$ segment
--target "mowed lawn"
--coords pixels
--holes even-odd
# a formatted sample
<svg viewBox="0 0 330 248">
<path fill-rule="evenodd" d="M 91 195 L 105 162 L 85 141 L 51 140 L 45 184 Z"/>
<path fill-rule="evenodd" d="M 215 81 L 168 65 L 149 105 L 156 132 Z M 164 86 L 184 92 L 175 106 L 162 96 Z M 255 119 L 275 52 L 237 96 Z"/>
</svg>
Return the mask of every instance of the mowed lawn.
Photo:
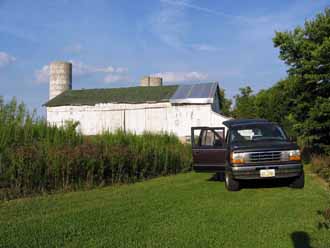
<svg viewBox="0 0 330 248">
<path fill-rule="evenodd" d="M 226 192 L 223 182 L 209 180 L 212 174 L 199 174 L 191 172 L 184 174 L 159 178 L 144 182 L 128 185 L 106 187 L 99 189 L 9 201 L 0 203 L 0 247 L 159 247 L 303 247 L 330 247 L 330 230 L 323 227 L 324 218 L 317 212 L 330 205 L 329 193 L 314 176 L 307 175 L 305 190 L 296 190 L 283 186 L 254 188 L 249 187 L 237 192 Z"/>
</svg>

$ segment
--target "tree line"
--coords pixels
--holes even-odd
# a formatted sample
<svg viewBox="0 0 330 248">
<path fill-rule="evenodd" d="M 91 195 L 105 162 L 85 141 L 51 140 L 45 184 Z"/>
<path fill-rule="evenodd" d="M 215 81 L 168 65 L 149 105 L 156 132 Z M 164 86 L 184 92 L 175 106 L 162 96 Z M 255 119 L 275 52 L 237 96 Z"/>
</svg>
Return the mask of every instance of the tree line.
<svg viewBox="0 0 330 248">
<path fill-rule="evenodd" d="M 274 47 L 279 49 L 279 58 L 284 61 L 288 68 L 286 78 L 278 82 L 270 88 L 254 93 L 252 88 L 248 86 L 239 89 L 239 93 L 234 97 L 235 103 L 232 107 L 230 100 L 223 98 L 222 103 L 223 113 L 236 118 L 264 118 L 279 123 L 285 128 L 289 135 L 297 137 L 299 144 L 305 149 L 314 153 L 330 155 L 330 9 L 328 8 L 313 19 L 305 21 L 302 27 L 299 26 L 292 30 L 281 32 L 276 32 L 273 39 Z"/>
</svg>

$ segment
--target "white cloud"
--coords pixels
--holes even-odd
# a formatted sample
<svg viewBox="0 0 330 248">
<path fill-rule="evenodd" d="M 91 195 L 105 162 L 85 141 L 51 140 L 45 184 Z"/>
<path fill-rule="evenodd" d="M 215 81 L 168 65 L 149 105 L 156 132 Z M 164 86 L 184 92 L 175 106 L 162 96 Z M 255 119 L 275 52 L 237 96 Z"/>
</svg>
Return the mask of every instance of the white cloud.
<svg viewBox="0 0 330 248">
<path fill-rule="evenodd" d="M 70 61 L 72 64 L 73 72 L 73 76 L 78 77 L 88 76 L 95 75 L 100 75 L 103 77 L 103 81 L 106 83 L 116 82 L 120 82 L 124 81 L 128 79 L 128 69 L 124 67 L 104 66 L 96 66 L 85 64 L 79 61 Z M 49 72 L 50 68 L 49 65 L 45 65 L 40 69 L 35 71 L 36 84 L 37 83 L 48 83 L 49 81 Z"/>
<path fill-rule="evenodd" d="M 116 72 L 119 73 L 127 73 L 128 72 L 128 68 L 122 67 L 118 67 L 117 69 L 116 67 Z"/>
<path fill-rule="evenodd" d="M 152 32 L 165 44 L 171 47 L 178 48 L 182 47 L 184 42 L 183 41 L 186 32 L 189 28 L 190 23 L 186 21 L 185 6 L 176 6 L 169 4 L 165 1 L 161 1 L 160 10 L 155 12 L 152 16 L 150 21 L 151 27 Z"/>
<path fill-rule="evenodd" d="M 49 65 L 45 65 L 40 69 L 35 71 L 35 75 L 36 81 L 34 82 L 39 83 L 47 83 L 49 80 Z"/>
<path fill-rule="evenodd" d="M 199 5 L 193 4 L 189 1 L 185 0 L 161 0 L 161 2 L 166 3 L 170 5 L 175 5 L 173 6 L 188 8 L 196 11 L 203 12 L 208 14 L 221 16 L 229 18 L 245 18 L 237 15 L 231 15 L 221 11 L 212 9 L 211 8 L 203 7 Z"/>
<path fill-rule="evenodd" d="M 209 44 L 195 44 L 191 45 L 188 40 L 189 38 L 188 34 L 193 28 L 191 22 L 187 13 L 190 10 L 204 13 L 210 15 L 218 16 L 229 20 L 234 23 L 245 24 L 251 23 L 254 25 L 258 22 L 264 22 L 264 18 L 251 19 L 243 16 L 228 14 L 224 12 L 199 5 L 193 4 L 191 0 L 160 0 L 160 9 L 152 15 L 150 23 L 152 32 L 165 44 L 174 48 L 192 49 L 205 52 L 216 51 L 220 50 L 220 49 Z"/>
<path fill-rule="evenodd" d="M 194 51 L 195 50 L 205 52 L 214 52 L 222 50 L 218 47 L 208 44 L 195 44 L 191 45 L 191 47 Z"/>
<path fill-rule="evenodd" d="M 102 72 L 109 72 L 109 71 L 108 67 L 97 67 L 85 64 L 79 61 L 75 61 L 71 60 L 73 70 L 73 74 L 77 76 L 83 76 L 92 74 Z M 111 69 L 113 68 L 111 67 L 110 67 Z"/>
<path fill-rule="evenodd" d="M 204 73 L 193 71 L 189 72 L 162 72 L 156 73 L 150 76 L 161 77 L 162 77 L 164 82 L 178 82 L 197 81 L 202 81 L 208 79 L 208 75 Z"/>
<path fill-rule="evenodd" d="M 250 17 L 239 15 L 227 13 L 218 9 L 213 9 L 201 6 L 201 5 L 194 4 L 189 0 L 161 0 L 162 3 L 167 3 L 165 4 L 175 6 L 182 9 L 190 9 L 195 11 L 204 13 L 210 15 L 221 17 L 237 23 L 242 23 L 254 25 L 258 23 L 264 23 L 268 21 L 268 16 L 254 17 Z"/>
<path fill-rule="evenodd" d="M 104 81 L 106 83 L 110 83 L 123 82 L 127 82 L 129 79 L 127 75 L 117 74 L 109 74 L 105 76 Z"/>
<path fill-rule="evenodd" d="M 5 52 L 1 52 L 0 50 L 0 68 L 3 67 L 4 67 L 16 61 L 16 58 L 12 56 Z"/>
<path fill-rule="evenodd" d="M 279 15 L 274 15 L 246 16 L 228 13 L 220 10 L 206 7 L 200 4 L 196 4 L 189 0 L 160 0 L 160 9 L 153 14 L 150 23 L 152 32 L 164 43 L 171 47 L 178 48 L 192 49 L 194 50 L 208 52 L 221 50 L 220 48 L 206 43 L 194 44 L 189 43 L 189 34 L 193 29 L 187 13 L 189 10 L 215 16 L 215 18 L 221 18 L 229 21 L 229 24 L 241 27 L 242 32 L 246 31 L 248 33 L 255 30 L 260 31 L 257 35 L 262 37 L 271 35 L 272 37 L 274 34 L 274 29 L 276 29 L 284 23 L 294 23 L 286 18 L 291 16 L 292 11 L 288 11 L 287 17 L 282 13 Z M 283 26 L 285 27 L 289 26 L 287 24 Z M 249 36 L 253 38 L 251 34 Z"/>
</svg>

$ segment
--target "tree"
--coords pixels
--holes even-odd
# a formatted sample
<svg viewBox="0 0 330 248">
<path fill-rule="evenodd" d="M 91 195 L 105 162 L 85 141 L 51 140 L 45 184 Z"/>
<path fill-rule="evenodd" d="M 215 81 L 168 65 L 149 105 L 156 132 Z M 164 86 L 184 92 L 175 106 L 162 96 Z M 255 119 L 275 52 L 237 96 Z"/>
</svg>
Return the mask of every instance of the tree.
<svg viewBox="0 0 330 248">
<path fill-rule="evenodd" d="M 232 101 L 230 99 L 226 98 L 225 94 L 225 90 L 221 88 L 219 88 L 219 93 L 218 91 L 220 98 L 220 109 L 222 113 L 223 114 L 227 116 L 230 116 L 231 114 L 231 109 Z"/>
<path fill-rule="evenodd" d="M 291 135 L 295 135 L 302 146 L 311 149 L 315 152 L 330 154 L 330 9 L 325 9 L 324 13 L 318 14 L 314 19 L 305 22 L 304 27 L 297 27 L 292 31 L 280 32 L 276 32 L 273 40 L 275 48 L 279 48 L 279 57 L 288 65 L 288 75 L 286 79 L 280 81 L 272 87 L 268 89 L 260 91 L 254 95 L 252 89 L 248 87 L 240 89 L 240 94 L 235 97 L 236 102 L 233 113 L 235 117 L 254 118 L 254 117 L 263 118 L 280 123 L 287 131 Z"/>
<path fill-rule="evenodd" d="M 234 97 L 235 99 L 235 106 L 233 110 L 233 116 L 236 118 L 253 118 L 257 117 L 255 110 L 255 95 L 253 95 L 253 91 L 250 86 L 247 86 L 247 87 L 239 89 L 240 93 Z"/>
<path fill-rule="evenodd" d="M 304 145 L 309 146 L 316 151 L 323 152 L 330 152 L 330 141 L 329 137 L 330 129 L 330 123 L 329 118 L 330 106 L 329 102 L 330 96 L 330 9 L 325 9 L 324 13 L 318 14 L 315 19 L 305 22 L 304 27 L 296 27 L 293 31 L 277 32 L 273 40 L 275 47 L 279 48 L 280 52 L 279 56 L 288 66 L 288 77 L 287 81 L 291 83 L 290 87 L 286 89 L 286 113 L 283 117 L 282 121 L 286 119 L 291 123 L 293 130 L 297 133 Z M 292 99 L 287 99 L 288 97 L 292 97 Z"/>
</svg>

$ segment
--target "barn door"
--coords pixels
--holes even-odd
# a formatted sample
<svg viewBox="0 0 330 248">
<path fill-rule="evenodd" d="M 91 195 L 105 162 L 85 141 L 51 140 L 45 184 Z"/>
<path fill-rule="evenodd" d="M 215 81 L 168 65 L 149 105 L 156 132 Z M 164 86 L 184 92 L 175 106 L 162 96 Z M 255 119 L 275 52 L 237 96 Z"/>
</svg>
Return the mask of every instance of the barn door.
<svg viewBox="0 0 330 248">
<path fill-rule="evenodd" d="M 222 127 L 193 127 L 191 130 L 192 152 L 193 158 L 193 167 L 195 171 L 199 171 L 212 172 L 222 171 L 225 167 L 227 155 L 227 149 L 225 141 L 225 129 Z"/>
</svg>

